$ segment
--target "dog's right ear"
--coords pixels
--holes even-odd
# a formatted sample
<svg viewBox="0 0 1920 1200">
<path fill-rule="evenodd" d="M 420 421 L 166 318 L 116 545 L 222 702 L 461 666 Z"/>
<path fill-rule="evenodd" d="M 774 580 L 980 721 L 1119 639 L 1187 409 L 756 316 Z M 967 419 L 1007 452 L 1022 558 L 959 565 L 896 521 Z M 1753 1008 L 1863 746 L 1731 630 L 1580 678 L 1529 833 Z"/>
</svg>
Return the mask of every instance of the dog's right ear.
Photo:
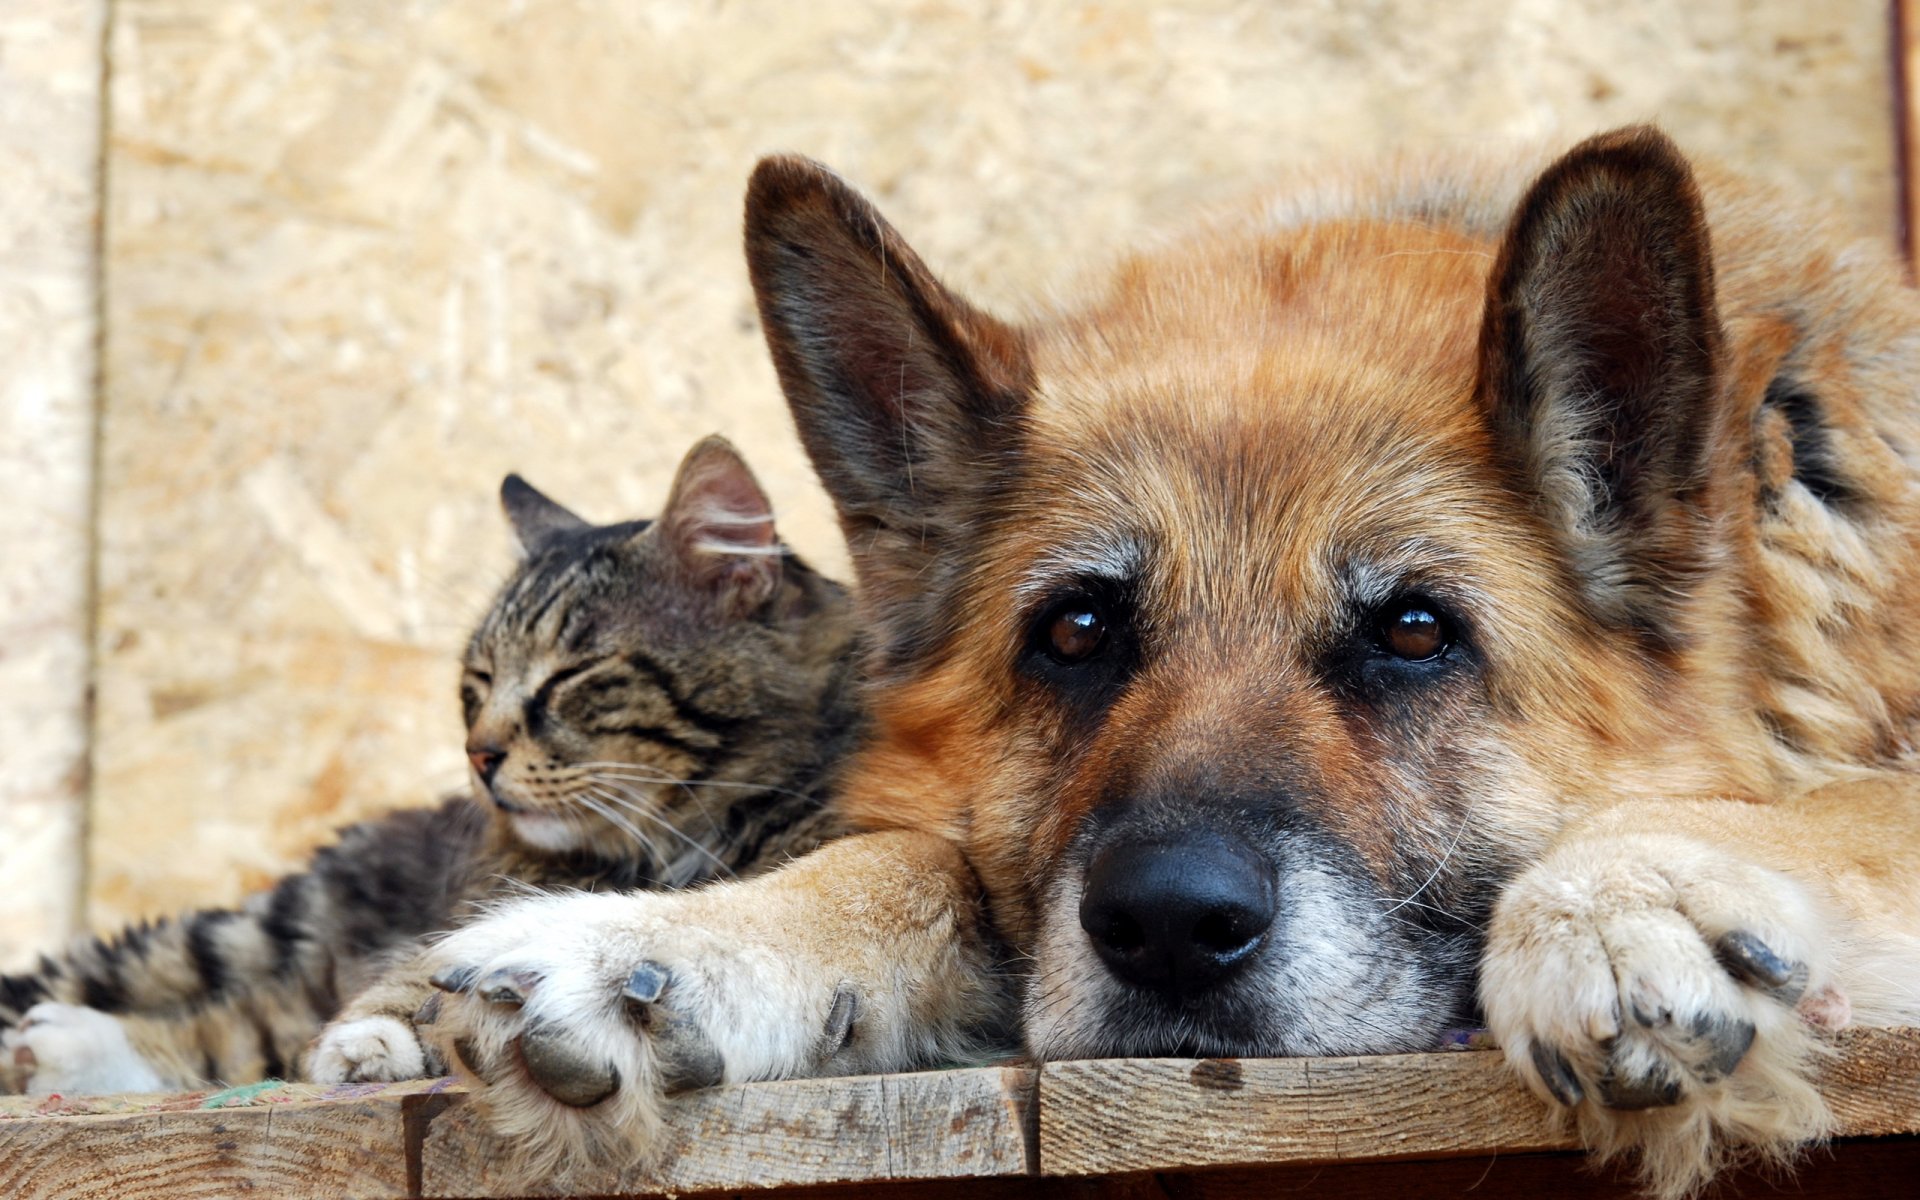
<svg viewBox="0 0 1920 1200">
<path fill-rule="evenodd" d="M 766 338 L 803 442 L 838 511 L 859 578 L 863 603 L 881 627 L 881 665 L 895 665 L 940 639 L 939 595 L 980 509 L 1016 456 L 1032 372 L 1020 332 L 982 313 L 945 288 L 870 204 L 825 168 L 801 157 L 763 159 L 751 177 L 746 204 L 746 254 Z"/>
<path fill-rule="evenodd" d="M 503 481 L 499 490 L 502 507 L 524 552 L 531 555 L 548 539 L 555 535 L 590 528 L 589 523 L 542 493 L 517 474 L 508 474 Z"/>
<path fill-rule="evenodd" d="M 1712 560 L 1709 452 L 1716 424 L 1721 345 L 1709 234 L 1700 193 L 1683 154 L 1659 131 L 1641 126 L 1589 138 L 1550 166 L 1523 197 L 1492 272 L 1482 333 L 1480 386 L 1493 425 L 1559 538 L 1592 610 L 1604 620 L 1641 631 L 1660 643 L 1677 640 L 1680 602 L 1699 583 Z"/>
</svg>

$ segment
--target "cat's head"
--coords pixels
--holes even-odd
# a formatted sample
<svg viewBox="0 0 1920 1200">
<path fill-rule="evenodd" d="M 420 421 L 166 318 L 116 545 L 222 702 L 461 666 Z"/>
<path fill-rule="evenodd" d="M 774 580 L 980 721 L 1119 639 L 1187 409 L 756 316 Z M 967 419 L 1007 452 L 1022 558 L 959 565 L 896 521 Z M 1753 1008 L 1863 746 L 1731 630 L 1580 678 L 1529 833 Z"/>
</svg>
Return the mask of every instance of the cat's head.
<svg viewBox="0 0 1920 1200">
<path fill-rule="evenodd" d="M 502 484 L 501 501 L 525 555 L 466 647 L 461 692 L 476 794 L 489 801 L 521 842 L 544 851 L 622 857 L 653 847 L 656 862 L 684 851 L 689 816 L 726 808 L 729 784 L 764 776 L 790 742 L 806 742 L 852 632 L 844 590 L 810 570 L 778 541 L 767 499 L 746 464 L 726 441 L 713 436 L 695 446 L 681 463 L 666 507 L 658 518 L 594 526 L 511 474 Z"/>
</svg>

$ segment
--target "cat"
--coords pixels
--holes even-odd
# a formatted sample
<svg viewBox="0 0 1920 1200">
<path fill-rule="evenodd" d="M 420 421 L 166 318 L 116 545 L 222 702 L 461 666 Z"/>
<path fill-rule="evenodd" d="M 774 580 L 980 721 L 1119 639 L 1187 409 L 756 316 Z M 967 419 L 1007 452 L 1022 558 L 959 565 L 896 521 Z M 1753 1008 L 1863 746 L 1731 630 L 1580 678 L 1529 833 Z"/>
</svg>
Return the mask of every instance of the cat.
<svg viewBox="0 0 1920 1200">
<path fill-rule="evenodd" d="M 400 810 L 347 828 L 306 867 L 235 909 L 208 909 L 82 941 L 27 974 L 0 977 L 0 1089 L 33 1093 L 179 1090 L 301 1075 L 321 1083 L 402 1079 L 442 1074 L 446 1064 L 415 1034 L 416 1019 L 430 1020 L 438 997 L 420 963 L 428 935 L 454 927 L 497 899 L 538 889 L 622 890 L 686 885 L 760 870 L 812 849 L 837 831 L 829 796 L 836 769 L 862 735 L 852 675 L 853 618 L 845 588 L 814 571 L 777 540 L 768 502 L 742 458 L 717 436 L 687 453 L 660 519 L 594 526 L 510 474 L 500 500 L 525 555 L 466 645 L 460 689 L 473 789 L 436 807 Z"/>
</svg>

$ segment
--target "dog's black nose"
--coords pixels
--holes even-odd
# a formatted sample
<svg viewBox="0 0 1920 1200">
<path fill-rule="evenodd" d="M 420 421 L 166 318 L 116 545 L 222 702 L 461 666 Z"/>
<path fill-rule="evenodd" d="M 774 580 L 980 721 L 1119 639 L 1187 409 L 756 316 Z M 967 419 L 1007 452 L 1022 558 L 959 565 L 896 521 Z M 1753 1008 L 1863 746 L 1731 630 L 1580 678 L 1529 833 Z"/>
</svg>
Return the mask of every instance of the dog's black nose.
<svg viewBox="0 0 1920 1200">
<path fill-rule="evenodd" d="M 1227 976 L 1252 957 L 1276 917 L 1275 870 L 1238 838 L 1212 831 L 1181 834 L 1163 839 L 1120 842 L 1097 851 L 1091 863 L 1080 909 L 1081 922 L 1101 959 L 1122 980 L 1175 997 L 1193 996 Z"/>
</svg>

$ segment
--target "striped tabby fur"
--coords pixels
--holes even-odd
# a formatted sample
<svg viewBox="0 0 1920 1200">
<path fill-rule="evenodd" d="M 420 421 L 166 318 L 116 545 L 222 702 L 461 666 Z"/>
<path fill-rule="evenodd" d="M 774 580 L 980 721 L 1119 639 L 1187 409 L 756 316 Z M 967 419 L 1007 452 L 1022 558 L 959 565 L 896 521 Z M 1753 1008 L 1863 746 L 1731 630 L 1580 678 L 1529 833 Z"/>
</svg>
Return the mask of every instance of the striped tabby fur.
<svg viewBox="0 0 1920 1200">
<path fill-rule="evenodd" d="M 323 1081 L 412 1077 L 445 1069 L 411 1032 L 416 1016 L 430 1019 L 436 994 L 416 964 L 425 936 L 458 925 L 491 900 L 537 888 L 605 890 L 682 886 L 765 868 L 816 846 L 833 831 L 825 793 L 859 732 L 849 664 L 853 625 L 844 589 L 814 572 L 776 541 L 765 497 L 727 443 L 708 439 L 688 454 L 661 519 L 594 527 L 509 475 L 501 499 L 526 553 L 466 647 L 462 686 L 474 791 L 431 808 L 400 811 L 350 827 L 295 874 L 236 909 L 209 909 L 80 942 L 29 974 L 0 977 L 0 1024 L 11 1052 L 0 1059 L 12 1091 L 144 1090 L 246 1082 L 298 1072 Z"/>
</svg>

